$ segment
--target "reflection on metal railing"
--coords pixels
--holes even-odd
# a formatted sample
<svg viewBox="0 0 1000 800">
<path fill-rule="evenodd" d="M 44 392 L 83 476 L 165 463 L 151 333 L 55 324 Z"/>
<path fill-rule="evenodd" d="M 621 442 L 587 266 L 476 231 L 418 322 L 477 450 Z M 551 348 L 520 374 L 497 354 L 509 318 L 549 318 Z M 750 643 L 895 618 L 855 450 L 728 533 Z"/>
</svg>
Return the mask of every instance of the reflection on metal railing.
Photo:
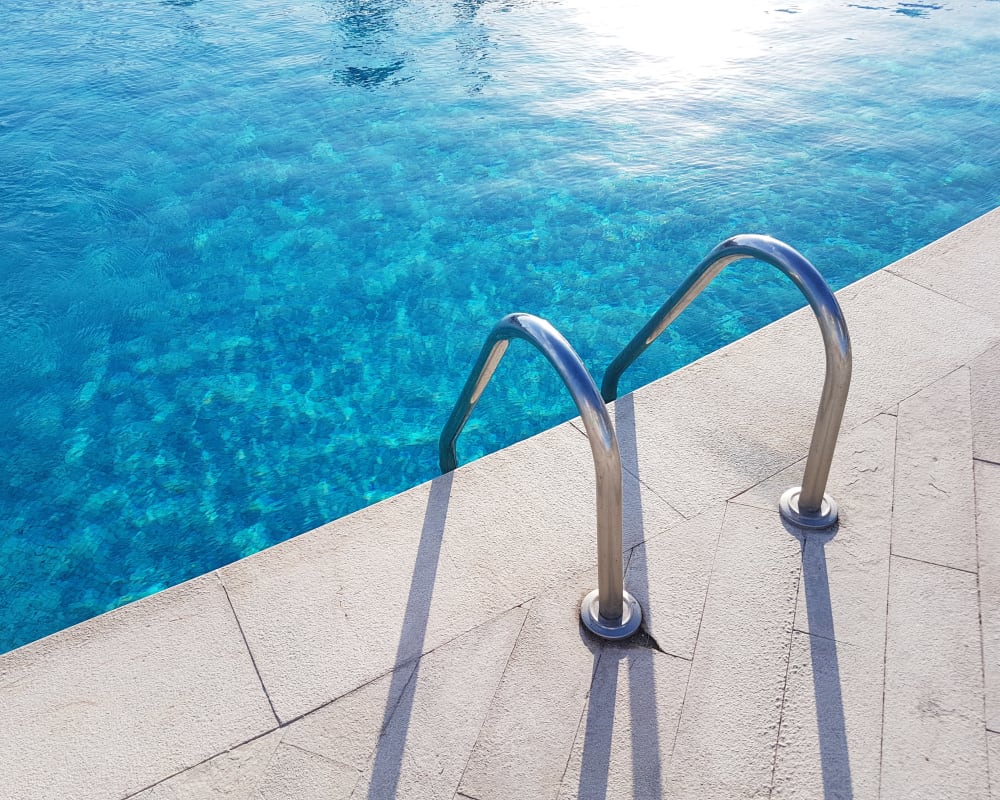
<svg viewBox="0 0 1000 800">
<path fill-rule="evenodd" d="M 841 309 L 832 291 L 816 268 L 792 247 L 770 237 L 758 235 L 739 235 L 723 241 L 711 252 L 611 363 L 602 382 L 602 395 L 608 403 L 616 398 L 620 376 L 652 342 L 674 321 L 687 306 L 729 264 L 742 259 L 753 258 L 775 266 L 791 279 L 806 298 L 818 321 L 824 343 L 826 362 L 825 379 L 801 487 L 792 487 L 782 495 L 779 505 L 782 516 L 793 524 L 809 528 L 824 528 L 833 525 L 838 517 L 837 503 L 824 492 L 849 389 L 852 367 L 850 339 Z"/>
<path fill-rule="evenodd" d="M 641 622 L 641 610 L 637 601 L 623 589 L 622 521 L 622 470 L 618 444 L 610 417 L 592 378 L 579 357 L 563 336 L 547 321 L 529 314 L 515 313 L 506 316 L 497 323 L 489 335 L 439 440 L 440 466 L 443 474 L 457 468 L 456 441 L 513 338 L 524 339 L 536 347 L 556 369 L 573 398 L 580 413 L 591 448 L 595 467 L 597 496 L 598 587 L 584 599 L 581 609 L 581 620 L 590 631 L 606 639 L 622 639 L 634 634 Z"/>
</svg>

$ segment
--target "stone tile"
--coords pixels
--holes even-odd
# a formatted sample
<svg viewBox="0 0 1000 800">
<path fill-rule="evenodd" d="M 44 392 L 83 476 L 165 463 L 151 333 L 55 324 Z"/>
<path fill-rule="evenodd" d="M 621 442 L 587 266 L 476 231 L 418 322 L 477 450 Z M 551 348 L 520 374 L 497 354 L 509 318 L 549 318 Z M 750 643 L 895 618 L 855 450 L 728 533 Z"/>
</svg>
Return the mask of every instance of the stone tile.
<svg viewBox="0 0 1000 800">
<path fill-rule="evenodd" d="M 690 662 L 637 645 L 608 645 L 602 648 L 581 723 L 559 794 L 560 800 L 603 800 L 607 798 L 661 798 L 665 790 L 666 766 L 674 740 L 689 674 Z"/>
<path fill-rule="evenodd" d="M 1000 345 L 988 350 L 970 363 L 971 373 L 971 396 L 973 435 L 973 451 L 974 457 L 1000 464 Z"/>
<path fill-rule="evenodd" d="M 897 419 L 884 413 L 842 435 L 832 467 L 827 490 L 838 502 L 840 510 L 839 524 L 831 530 L 798 535 L 803 536 L 803 586 L 799 593 L 795 621 L 795 629 L 881 652 L 884 646 L 886 597 L 888 584 L 890 537 L 893 508 L 893 469 Z M 784 490 L 800 481 L 805 459 L 734 499 L 733 503 L 746 503 L 762 508 L 774 508 L 774 501 Z"/>
<path fill-rule="evenodd" d="M 891 265 L 887 269 L 908 279 L 1000 319 L 1000 309 L 996 297 L 996 276 L 1000 271 L 1000 257 L 995 244 L 1000 222 L 1000 209 L 995 209 L 916 252 Z"/>
<path fill-rule="evenodd" d="M 318 755 L 282 743 L 277 749 L 259 787 L 252 796 L 252 800 L 348 800 L 358 781 L 358 773 L 355 769 L 331 761 Z"/>
<path fill-rule="evenodd" d="M 892 526 L 892 550 L 894 554 L 971 571 L 976 571 L 976 546 L 972 468 L 972 441 L 969 368 L 962 368 L 942 378 L 900 404 L 897 431 L 895 477 L 896 487 Z"/>
<path fill-rule="evenodd" d="M 740 493 L 802 457 L 807 452 L 822 386 L 824 357 L 821 339 L 811 310 L 804 309 L 635 393 L 633 419 L 616 427 L 623 451 L 633 448 L 637 454 L 634 471 L 649 488 L 686 516 Z M 849 429 L 892 406 L 979 353 L 1000 335 L 1000 322 L 892 274 L 881 271 L 838 292 L 852 338 L 854 374 L 843 427 Z"/>
<path fill-rule="evenodd" d="M 386 709 L 395 709 L 409 685 L 417 661 L 414 660 L 289 724 L 285 730 L 284 742 L 355 768 L 359 775 L 367 769 L 386 723 Z"/>
<path fill-rule="evenodd" d="M 894 556 L 891 560 L 885 684 L 881 795 L 886 800 L 914 797 L 960 797 L 967 800 L 987 797 L 987 764 L 983 702 L 983 679 L 976 575 Z"/>
<path fill-rule="evenodd" d="M 545 587 L 568 578 L 596 561 L 595 491 L 593 461 L 587 441 L 567 424 L 329 525 L 223 569 L 221 573 L 279 718 L 286 721 L 312 710 L 385 673 L 395 665 L 431 649 L 530 599 Z M 650 493 L 643 494 L 642 525 L 649 534 L 664 530 L 682 518 Z"/>
<path fill-rule="evenodd" d="M 552 589 L 534 600 L 458 789 L 469 797 L 496 800 L 524 798 L 528 786 L 532 798 L 556 798 L 573 746 L 599 654 L 605 646 L 583 631 L 579 621 L 579 605 L 585 595 L 596 583 L 596 571 L 589 571 Z"/>
<path fill-rule="evenodd" d="M 776 759 L 772 797 L 835 800 L 877 800 L 879 788 L 883 686 L 883 648 L 862 648 L 825 638 L 796 632 L 793 636 L 788 679 L 782 710 L 779 745 Z"/>
<path fill-rule="evenodd" d="M 673 755 L 667 770 L 668 798 L 717 798 L 767 796 L 770 788 L 782 698 L 785 683 L 800 568 L 800 544 L 783 529 L 777 514 L 731 504 L 726 512 Z"/>
<path fill-rule="evenodd" d="M 418 663 L 398 702 L 385 709 L 386 722 L 372 761 L 352 797 L 375 799 L 398 797 L 415 800 L 451 797 L 455 792 L 527 613 L 524 609 L 516 609 L 426 655 Z"/>
<path fill-rule="evenodd" d="M 976 525 L 979 549 L 979 591 L 986 698 L 986 725 L 991 730 L 1000 732 L 1000 466 L 978 461 L 975 465 L 976 506 Z"/>
<path fill-rule="evenodd" d="M 643 625 L 664 652 L 688 659 L 693 657 L 708 585 L 726 507 L 720 505 L 632 549 L 625 577 L 625 587 L 639 601 L 643 611 Z"/>
<path fill-rule="evenodd" d="M 849 286 L 837 293 L 847 319 L 852 340 L 854 370 L 845 416 L 846 428 L 851 428 L 919 391 L 935 380 L 965 364 L 991 343 L 1000 340 L 1000 325 L 997 320 L 882 271 Z"/>
<path fill-rule="evenodd" d="M 76 799 L 125 797 L 277 726 L 223 589 L 215 575 L 208 575 L 135 603 L 7 654 L 0 661 L 0 740 L 17 758 L 0 758 L 0 785 L 11 797 L 28 798 L 72 797 Z"/>
<path fill-rule="evenodd" d="M 988 732 L 987 736 L 989 759 L 990 781 L 990 794 L 991 800 L 1000 800 L 1000 733 Z"/>
<path fill-rule="evenodd" d="M 272 757 L 282 738 L 282 730 L 277 730 L 217 756 L 169 778 L 145 791 L 133 796 L 130 800 L 250 800 L 263 778 Z"/>
</svg>

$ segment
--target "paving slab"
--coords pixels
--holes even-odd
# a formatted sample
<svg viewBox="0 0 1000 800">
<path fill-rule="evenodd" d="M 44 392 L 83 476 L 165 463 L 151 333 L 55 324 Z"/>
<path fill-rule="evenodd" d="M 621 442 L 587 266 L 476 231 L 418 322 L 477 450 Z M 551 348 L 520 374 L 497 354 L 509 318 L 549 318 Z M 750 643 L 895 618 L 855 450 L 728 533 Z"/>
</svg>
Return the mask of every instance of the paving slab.
<svg viewBox="0 0 1000 800">
<path fill-rule="evenodd" d="M 969 369 L 963 366 L 900 403 L 897 429 L 895 479 L 898 485 L 892 519 L 892 550 L 894 554 L 970 571 L 976 571 L 977 561 L 972 466 L 972 434 Z"/>
<path fill-rule="evenodd" d="M 777 512 L 766 512 L 744 506 L 730 505 L 726 512 L 674 749 L 667 771 L 667 798 L 717 798 L 767 796 L 770 789 L 800 571 L 800 544 L 782 526 Z"/>
<path fill-rule="evenodd" d="M 272 757 L 259 787 L 252 795 L 252 800 L 348 800 L 358 781 L 357 771 L 310 752 L 281 743 Z"/>
<path fill-rule="evenodd" d="M 16 758 L 0 758 L 0 787 L 9 787 L 16 798 L 121 798 L 277 726 L 221 584 L 215 575 L 208 575 L 13 651 L 0 660 L 0 740 Z"/>
<path fill-rule="evenodd" d="M 1000 463 L 1000 345 L 989 349 L 970 363 L 971 377 L 971 398 L 973 433 L 973 453 L 975 458 Z"/>
<path fill-rule="evenodd" d="M 285 742 L 350 766 L 357 770 L 359 778 L 369 765 L 385 726 L 387 711 L 395 708 L 409 686 L 413 672 L 418 662 L 414 660 L 293 722 L 283 729 Z"/>
<path fill-rule="evenodd" d="M 772 797 L 833 800 L 877 800 L 879 792 L 883 688 L 883 656 L 881 648 L 873 650 L 818 636 L 796 632 L 793 636 L 788 678 L 782 710 L 780 738 L 776 759 Z"/>
<path fill-rule="evenodd" d="M 803 585 L 798 597 L 795 619 L 796 630 L 879 651 L 883 650 L 893 504 L 893 476 L 896 430 L 896 417 L 881 414 L 841 436 L 826 489 L 838 502 L 840 513 L 838 525 L 830 530 L 795 534 L 803 538 Z M 800 481 L 805 463 L 804 459 L 735 498 L 733 504 L 747 504 L 764 509 L 773 508 L 781 492 Z"/>
<path fill-rule="evenodd" d="M 284 721 L 300 716 L 409 660 L 493 618 L 498 613 L 525 602 L 547 586 L 566 579 L 596 561 L 595 482 L 590 445 L 570 425 L 563 425 L 337 522 L 227 567 L 221 573 L 278 716 Z M 683 519 L 644 488 L 640 525 L 635 504 L 626 504 L 625 531 L 658 533 Z M 626 498 L 639 496 L 638 484 L 630 477 Z"/>
<path fill-rule="evenodd" d="M 281 743 L 282 731 L 278 729 L 234 748 L 173 776 L 131 797 L 130 800 L 251 800 L 262 782 L 273 755 Z"/>
<path fill-rule="evenodd" d="M 596 581 L 596 571 L 588 570 L 533 600 L 525 623 L 457 791 L 474 798 L 521 800 L 528 790 L 533 798 L 556 798 L 569 761 L 602 646 L 582 629 L 579 620 L 579 604 Z"/>
<path fill-rule="evenodd" d="M 988 732 L 987 735 L 989 758 L 990 780 L 990 796 L 992 800 L 1000 800 L 1000 733 Z"/>
<path fill-rule="evenodd" d="M 450 797 L 456 791 L 527 614 L 525 609 L 518 608 L 427 654 L 418 663 L 399 701 L 386 708 L 385 723 L 372 760 L 352 796 L 372 800 L 395 797 L 425 800 Z M 334 757 L 337 752 L 325 735 L 309 738 L 308 747 L 329 749 Z"/>
<path fill-rule="evenodd" d="M 602 647 L 581 722 L 558 796 L 562 800 L 604 800 L 608 798 L 656 798 L 666 796 L 666 765 L 672 748 L 689 674 L 690 663 L 647 647 L 609 644 Z"/>
<path fill-rule="evenodd" d="M 672 529 L 669 534 L 656 536 L 631 550 L 625 577 L 625 587 L 639 601 L 643 611 L 643 626 L 664 652 L 690 660 L 693 656 L 707 590 L 726 507 L 720 505 Z"/>
<path fill-rule="evenodd" d="M 979 585 L 985 689 L 986 724 L 991 731 L 1000 732 L 1000 465 L 978 461 L 975 465 L 976 510 L 976 526 L 979 548 Z"/>
<path fill-rule="evenodd" d="M 983 716 L 983 675 L 979 623 L 979 608 L 976 576 L 963 571 L 893 556 L 890 564 L 889 619 L 885 658 L 885 686 L 881 789 L 881 798 L 954 797 L 969 800 L 989 797 L 985 722 Z"/>
<path fill-rule="evenodd" d="M 1000 273 L 1000 254 L 996 246 L 996 233 L 1000 225 L 1000 209 L 995 209 L 889 266 L 887 270 L 1000 319 L 1000 304 L 997 300 L 996 276 Z"/>
</svg>

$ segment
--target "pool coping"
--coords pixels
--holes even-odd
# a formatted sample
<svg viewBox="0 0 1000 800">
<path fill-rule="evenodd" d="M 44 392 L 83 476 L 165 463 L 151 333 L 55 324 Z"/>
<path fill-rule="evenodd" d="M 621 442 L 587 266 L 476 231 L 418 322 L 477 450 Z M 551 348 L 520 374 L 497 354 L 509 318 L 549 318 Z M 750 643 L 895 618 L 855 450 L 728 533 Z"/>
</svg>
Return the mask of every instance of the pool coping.
<svg viewBox="0 0 1000 800">
<path fill-rule="evenodd" d="M 579 598 L 596 585 L 593 466 L 579 420 L 570 421 L 420 486 L 221 569 L 0 656 L 0 738 L 9 754 L 0 760 L 0 784 L 18 798 L 307 797 L 547 797 L 898 796 L 914 790 L 1000 797 L 1000 319 L 997 209 L 837 293 L 852 335 L 855 371 L 830 485 L 843 510 L 835 535 L 806 535 L 781 523 L 776 496 L 799 479 L 822 383 L 822 342 L 809 308 L 800 310 L 612 404 L 625 468 L 626 586 L 644 606 L 648 636 L 630 645 L 599 644 L 580 631 Z"/>
</svg>

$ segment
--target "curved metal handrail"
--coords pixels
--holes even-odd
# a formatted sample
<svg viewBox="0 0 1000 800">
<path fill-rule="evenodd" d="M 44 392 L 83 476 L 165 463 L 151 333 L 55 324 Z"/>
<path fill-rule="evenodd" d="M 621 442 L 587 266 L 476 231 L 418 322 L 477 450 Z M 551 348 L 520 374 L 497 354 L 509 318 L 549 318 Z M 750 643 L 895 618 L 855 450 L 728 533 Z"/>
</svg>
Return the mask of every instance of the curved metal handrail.
<svg viewBox="0 0 1000 800">
<path fill-rule="evenodd" d="M 594 459 L 597 494 L 598 588 L 588 595 L 581 608 L 581 620 L 594 633 L 608 639 L 622 639 L 636 632 L 641 621 L 641 610 L 633 597 L 623 590 L 622 521 L 622 468 L 617 440 L 609 414 L 592 378 L 579 357 L 564 337 L 548 321 L 529 314 L 515 313 L 504 317 L 496 324 L 487 339 L 440 437 L 439 455 L 442 474 L 457 468 L 456 441 L 513 338 L 524 339 L 536 347 L 555 368 L 572 396 L 581 416 Z"/>
<path fill-rule="evenodd" d="M 836 522 L 838 511 L 836 502 L 824 492 L 850 385 L 852 362 L 850 339 L 842 312 L 834 294 L 819 272 L 806 258 L 789 246 L 771 237 L 759 235 L 739 235 L 720 242 L 611 363 L 602 382 L 602 395 L 607 402 L 616 399 L 620 376 L 650 344 L 672 323 L 687 306 L 727 265 L 742 259 L 753 258 L 773 265 L 790 278 L 806 298 L 818 321 L 824 344 L 826 361 L 825 378 L 801 488 L 793 487 L 784 493 L 779 504 L 782 515 L 794 524 L 815 528 L 827 527 Z"/>
</svg>

